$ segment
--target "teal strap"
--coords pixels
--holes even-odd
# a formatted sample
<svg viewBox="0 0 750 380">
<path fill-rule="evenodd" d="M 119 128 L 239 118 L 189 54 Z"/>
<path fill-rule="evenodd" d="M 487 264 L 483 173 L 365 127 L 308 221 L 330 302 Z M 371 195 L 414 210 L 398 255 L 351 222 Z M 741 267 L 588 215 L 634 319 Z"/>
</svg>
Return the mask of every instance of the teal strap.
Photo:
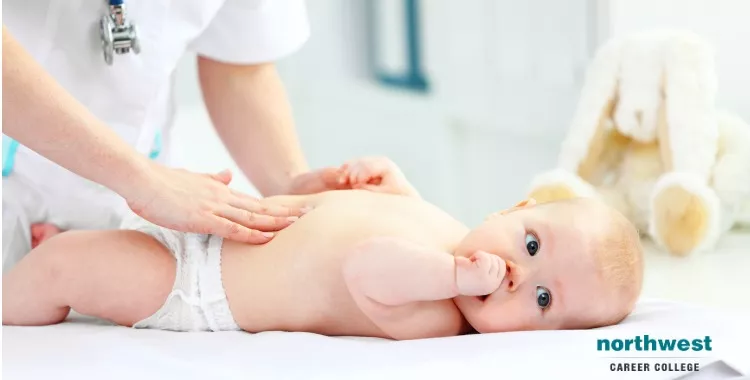
<svg viewBox="0 0 750 380">
<path fill-rule="evenodd" d="M 153 160 L 157 158 L 160 154 L 162 149 L 162 138 L 161 131 L 158 131 L 155 137 L 154 143 L 151 151 L 149 155 L 149 158 Z"/>
<path fill-rule="evenodd" d="M 2 149 L 3 153 L 2 162 L 2 176 L 5 177 L 9 176 L 12 172 L 15 164 L 15 158 L 19 143 L 15 140 L 4 135 L 2 137 Z M 156 159 L 160 154 L 162 150 L 162 138 L 160 130 L 156 135 L 153 147 L 149 155 L 149 159 Z"/>
<path fill-rule="evenodd" d="M 3 167 L 2 170 L 2 176 L 6 177 L 12 172 L 15 162 L 15 155 L 19 145 L 17 141 L 3 135 L 2 146 L 3 155 L 2 162 Z"/>
</svg>

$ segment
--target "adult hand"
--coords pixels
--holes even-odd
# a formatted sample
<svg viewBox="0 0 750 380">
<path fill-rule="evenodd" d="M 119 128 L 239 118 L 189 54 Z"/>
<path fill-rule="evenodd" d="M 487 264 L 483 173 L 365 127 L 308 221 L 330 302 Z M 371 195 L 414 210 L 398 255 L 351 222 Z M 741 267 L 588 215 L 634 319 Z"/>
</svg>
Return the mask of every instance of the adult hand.
<svg viewBox="0 0 750 380">
<path fill-rule="evenodd" d="M 127 194 L 121 194 L 126 200 L 128 205 L 136 214 L 153 223 L 168 228 L 185 232 L 213 234 L 232 240 L 253 244 L 264 244 L 274 237 L 273 231 L 278 231 L 288 226 L 310 209 L 286 207 L 271 204 L 229 188 L 232 175 L 228 170 L 215 174 L 200 174 L 184 170 L 169 168 L 153 163 L 144 183 L 132 183 Z"/>
</svg>

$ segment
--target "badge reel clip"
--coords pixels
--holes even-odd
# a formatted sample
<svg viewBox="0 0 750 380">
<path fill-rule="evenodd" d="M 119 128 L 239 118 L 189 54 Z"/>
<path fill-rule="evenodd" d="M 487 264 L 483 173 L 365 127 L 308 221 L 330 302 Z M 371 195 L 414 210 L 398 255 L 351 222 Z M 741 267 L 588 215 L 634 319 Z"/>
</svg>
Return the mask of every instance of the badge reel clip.
<svg viewBox="0 0 750 380">
<path fill-rule="evenodd" d="M 103 16 L 100 22 L 100 31 L 103 53 L 105 61 L 108 65 L 112 65 L 114 60 L 114 54 L 127 54 L 132 50 L 135 54 L 139 54 L 141 49 L 136 25 L 129 20 L 128 21 L 124 0 L 109 0 L 109 13 Z"/>
</svg>

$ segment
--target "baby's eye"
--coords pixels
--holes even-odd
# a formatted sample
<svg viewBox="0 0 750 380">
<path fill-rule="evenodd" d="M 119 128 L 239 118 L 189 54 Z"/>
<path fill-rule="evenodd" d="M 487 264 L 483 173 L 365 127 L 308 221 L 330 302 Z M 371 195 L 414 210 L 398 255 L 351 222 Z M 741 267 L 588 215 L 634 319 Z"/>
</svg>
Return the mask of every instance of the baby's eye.
<svg viewBox="0 0 750 380">
<path fill-rule="evenodd" d="M 534 234 L 528 233 L 525 238 L 526 249 L 531 256 L 534 256 L 537 252 L 539 248 L 539 244 L 538 239 L 533 235 Z"/>
<path fill-rule="evenodd" d="M 538 285 L 536 293 L 536 297 L 537 303 L 540 308 L 544 309 L 550 305 L 551 301 L 551 295 L 547 289 L 543 287 L 539 286 Z"/>
</svg>

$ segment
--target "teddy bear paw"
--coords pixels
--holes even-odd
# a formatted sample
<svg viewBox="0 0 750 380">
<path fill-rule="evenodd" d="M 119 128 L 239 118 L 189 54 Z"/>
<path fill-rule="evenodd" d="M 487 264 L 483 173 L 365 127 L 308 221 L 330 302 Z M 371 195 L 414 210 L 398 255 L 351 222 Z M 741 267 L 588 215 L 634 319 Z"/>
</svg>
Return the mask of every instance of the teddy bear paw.
<svg viewBox="0 0 750 380">
<path fill-rule="evenodd" d="M 720 202 L 714 191 L 692 174 L 680 173 L 670 173 L 660 178 L 655 187 L 651 200 L 651 215 L 649 225 L 651 235 L 655 241 L 670 253 L 679 256 L 685 256 L 711 247 L 717 240 L 719 233 L 719 218 Z"/>
</svg>

